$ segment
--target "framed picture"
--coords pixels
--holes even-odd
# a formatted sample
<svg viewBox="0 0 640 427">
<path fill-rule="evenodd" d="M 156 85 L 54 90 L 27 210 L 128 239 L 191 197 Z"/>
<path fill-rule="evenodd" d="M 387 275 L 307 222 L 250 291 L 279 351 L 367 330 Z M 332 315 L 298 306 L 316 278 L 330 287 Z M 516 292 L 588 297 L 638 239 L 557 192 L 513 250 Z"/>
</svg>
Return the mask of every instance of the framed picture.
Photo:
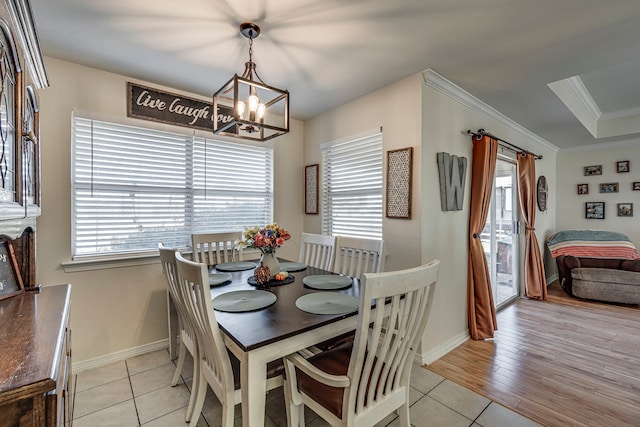
<svg viewBox="0 0 640 427">
<path fill-rule="evenodd" d="M 387 151 L 386 204 L 386 217 L 391 218 L 411 219 L 411 213 L 412 171 L 412 147 Z"/>
<path fill-rule="evenodd" d="M 616 164 L 616 171 L 617 173 L 621 173 L 630 172 L 630 165 L 628 160 L 624 160 L 626 161 L 618 161 Z"/>
<path fill-rule="evenodd" d="M 585 219 L 605 219 L 605 202 L 585 202 Z"/>
<path fill-rule="evenodd" d="M 584 167 L 584 176 L 602 175 L 602 165 L 591 165 L 593 166 L 588 166 Z"/>
<path fill-rule="evenodd" d="M 24 293 L 24 288 L 20 272 L 17 263 L 13 248 L 10 242 L 5 241 L 0 243 L 0 300 L 12 297 L 19 294 Z"/>
<path fill-rule="evenodd" d="M 640 191 L 640 182 L 633 182 L 632 185 L 632 190 L 635 191 Z"/>
<path fill-rule="evenodd" d="M 601 184 L 600 185 L 600 193 L 617 193 L 619 190 L 619 184 L 617 183 L 603 183 Z"/>
<path fill-rule="evenodd" d="M 585 195 L 589 194 L 589 189 L 588 184 L 584 183 L 586 184 L 578 184 L 577 187 L 577 194 L 580 195 Z"/>
<path fill-rule="evenodd" d="M 318 193 L 319 171 L 319 164 L 313 164 L 311 165 L 305 166 L 305 214 L 319 214 L 318 210 L 319 198 Z"/>
<path fill-rule="evenodd" d="M 616 214 L 620 217 L 632 217 L 633 215 L 633 203 L 618 203 L 617 206 L 618 214 Z"/>
</svg>

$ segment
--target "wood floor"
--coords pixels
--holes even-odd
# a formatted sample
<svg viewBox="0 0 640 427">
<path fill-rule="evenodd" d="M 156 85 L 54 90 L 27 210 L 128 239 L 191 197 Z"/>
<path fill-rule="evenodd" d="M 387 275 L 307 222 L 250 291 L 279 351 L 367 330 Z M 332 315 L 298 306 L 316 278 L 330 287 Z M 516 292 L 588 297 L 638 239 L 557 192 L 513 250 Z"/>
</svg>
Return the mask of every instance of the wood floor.
<svg viewBox="0 0 640 427">
<path fill-rule="evenodd" d="M 468 341 L 429 366 L 428 369 L 502 404 L 546 426 L 640 426 L 640 308 L 582 301 L 568 297 L 555 282 L 549 288 L 548 301 L 520 300 L 498 313 L 498 330 L 494 341 Z"/>
</svg>

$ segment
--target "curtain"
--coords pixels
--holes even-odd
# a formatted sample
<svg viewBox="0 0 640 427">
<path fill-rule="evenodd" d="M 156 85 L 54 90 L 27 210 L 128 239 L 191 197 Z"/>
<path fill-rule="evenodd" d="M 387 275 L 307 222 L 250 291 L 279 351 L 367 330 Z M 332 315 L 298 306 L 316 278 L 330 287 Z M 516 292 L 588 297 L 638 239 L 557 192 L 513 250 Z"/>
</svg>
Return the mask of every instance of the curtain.
<svg viewBox="0 0 640 427">
<path fill-rule="evenodd" d="M 492 293 L 490 278 L 487 262 L 480 236 L 485 225 L 490 205 L 497 157 L 498 145 L 497 140 L 485 135 L 480 139 L 472 138 L 473 143 L 471 197 L 469 228 L 468 283 L 468 307 L 469 329 L 472 339 L 477 340 L 493 337 L 497 329 L 496 314 Z"/>
<path fill-rule="evenodd" d="M 543 300 L 547 298 L 547 292 L 544 268 L 542 259 L 535 231 L 536 210 L 535 199 L 536 193 L 535 174 L 535 159 L 533 155 L 529 153 L 520 153 L 517 157 L 517 168 L 519 191 L 519 198 L 521 210 L 525 225 L 525 253 L 524 264 L 525 296 L 531 298 Z"/>
</svg>

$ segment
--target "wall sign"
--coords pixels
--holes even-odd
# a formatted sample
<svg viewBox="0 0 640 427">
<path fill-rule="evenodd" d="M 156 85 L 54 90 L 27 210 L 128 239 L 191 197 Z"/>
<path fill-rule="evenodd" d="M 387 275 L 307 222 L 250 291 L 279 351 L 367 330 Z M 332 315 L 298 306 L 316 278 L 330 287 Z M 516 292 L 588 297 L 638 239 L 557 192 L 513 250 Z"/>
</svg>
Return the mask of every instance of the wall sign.
<svg viewBox="0 0 640 427">
<path fill-rule="evenodd" d="M 548 186 L 546 178 L 543 174 L 538 178 L 537 185 L 537 201 L 538 209 L 542 212 L 546 211 L 547 207 Z"/>
<path fill-rule="evenodd" d="M 412 147 L 387 151 L 387 179 L 386 202 L 386 217 L 391 218 L 411 219 L 412 174 L 412 155 L 413 151 Z"/>
<path fill-rule="evenodd" d="M 212 103 L 139 85 L 128 81 L 127 86 L 127 116 L 136 118 L 209 131 L 213 131 L 213 122 Z M 219 106 L 223 114 L 219 114 L 217 118 L 219 125 L 230 122 L 233 118 L 231 107 Z M 232 128 L 229 132 L 235 132 Z"/>
<path fill-rule="evenodd" d="M 464 157 L 460 157 L 443 152 L 437 153 L 437 161 L 439 173 L 441 204 L 442 211 L 462 210 L 463 206 L 465 183 L 466 179 L 467 159 Z"/>
<path fill-rule="evenodd" d="M 305 166 L 305 214 L 318 214 L 319 195 L 318 192 L 319 170 L 319 164 L 314 164 Z"/>
</svg>

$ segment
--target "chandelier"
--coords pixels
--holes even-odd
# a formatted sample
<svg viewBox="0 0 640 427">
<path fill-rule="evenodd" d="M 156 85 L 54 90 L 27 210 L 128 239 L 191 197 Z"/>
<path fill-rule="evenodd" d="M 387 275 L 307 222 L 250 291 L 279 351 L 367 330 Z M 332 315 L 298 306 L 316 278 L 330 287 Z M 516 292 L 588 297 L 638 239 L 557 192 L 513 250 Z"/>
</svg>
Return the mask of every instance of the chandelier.
<svg viewBox="0 0 640 427">
<path fill-rule="evenodd" d="M 258 141 L 266 141 L 289 132 L 289 92 L 267 85 L 257 73 L 256 65 L 252 59 L 254 39 L 260 35 L 261 29 L 256 23 L 247 22 L 240 25 L 240 31 L 243 36 L 249 39 L 249 61 L 245 63 L 245 69 L 242 76 L 235 75 L 213 95 L 213 108 L 214 116 L 213 133 Z"/>
</svg>

